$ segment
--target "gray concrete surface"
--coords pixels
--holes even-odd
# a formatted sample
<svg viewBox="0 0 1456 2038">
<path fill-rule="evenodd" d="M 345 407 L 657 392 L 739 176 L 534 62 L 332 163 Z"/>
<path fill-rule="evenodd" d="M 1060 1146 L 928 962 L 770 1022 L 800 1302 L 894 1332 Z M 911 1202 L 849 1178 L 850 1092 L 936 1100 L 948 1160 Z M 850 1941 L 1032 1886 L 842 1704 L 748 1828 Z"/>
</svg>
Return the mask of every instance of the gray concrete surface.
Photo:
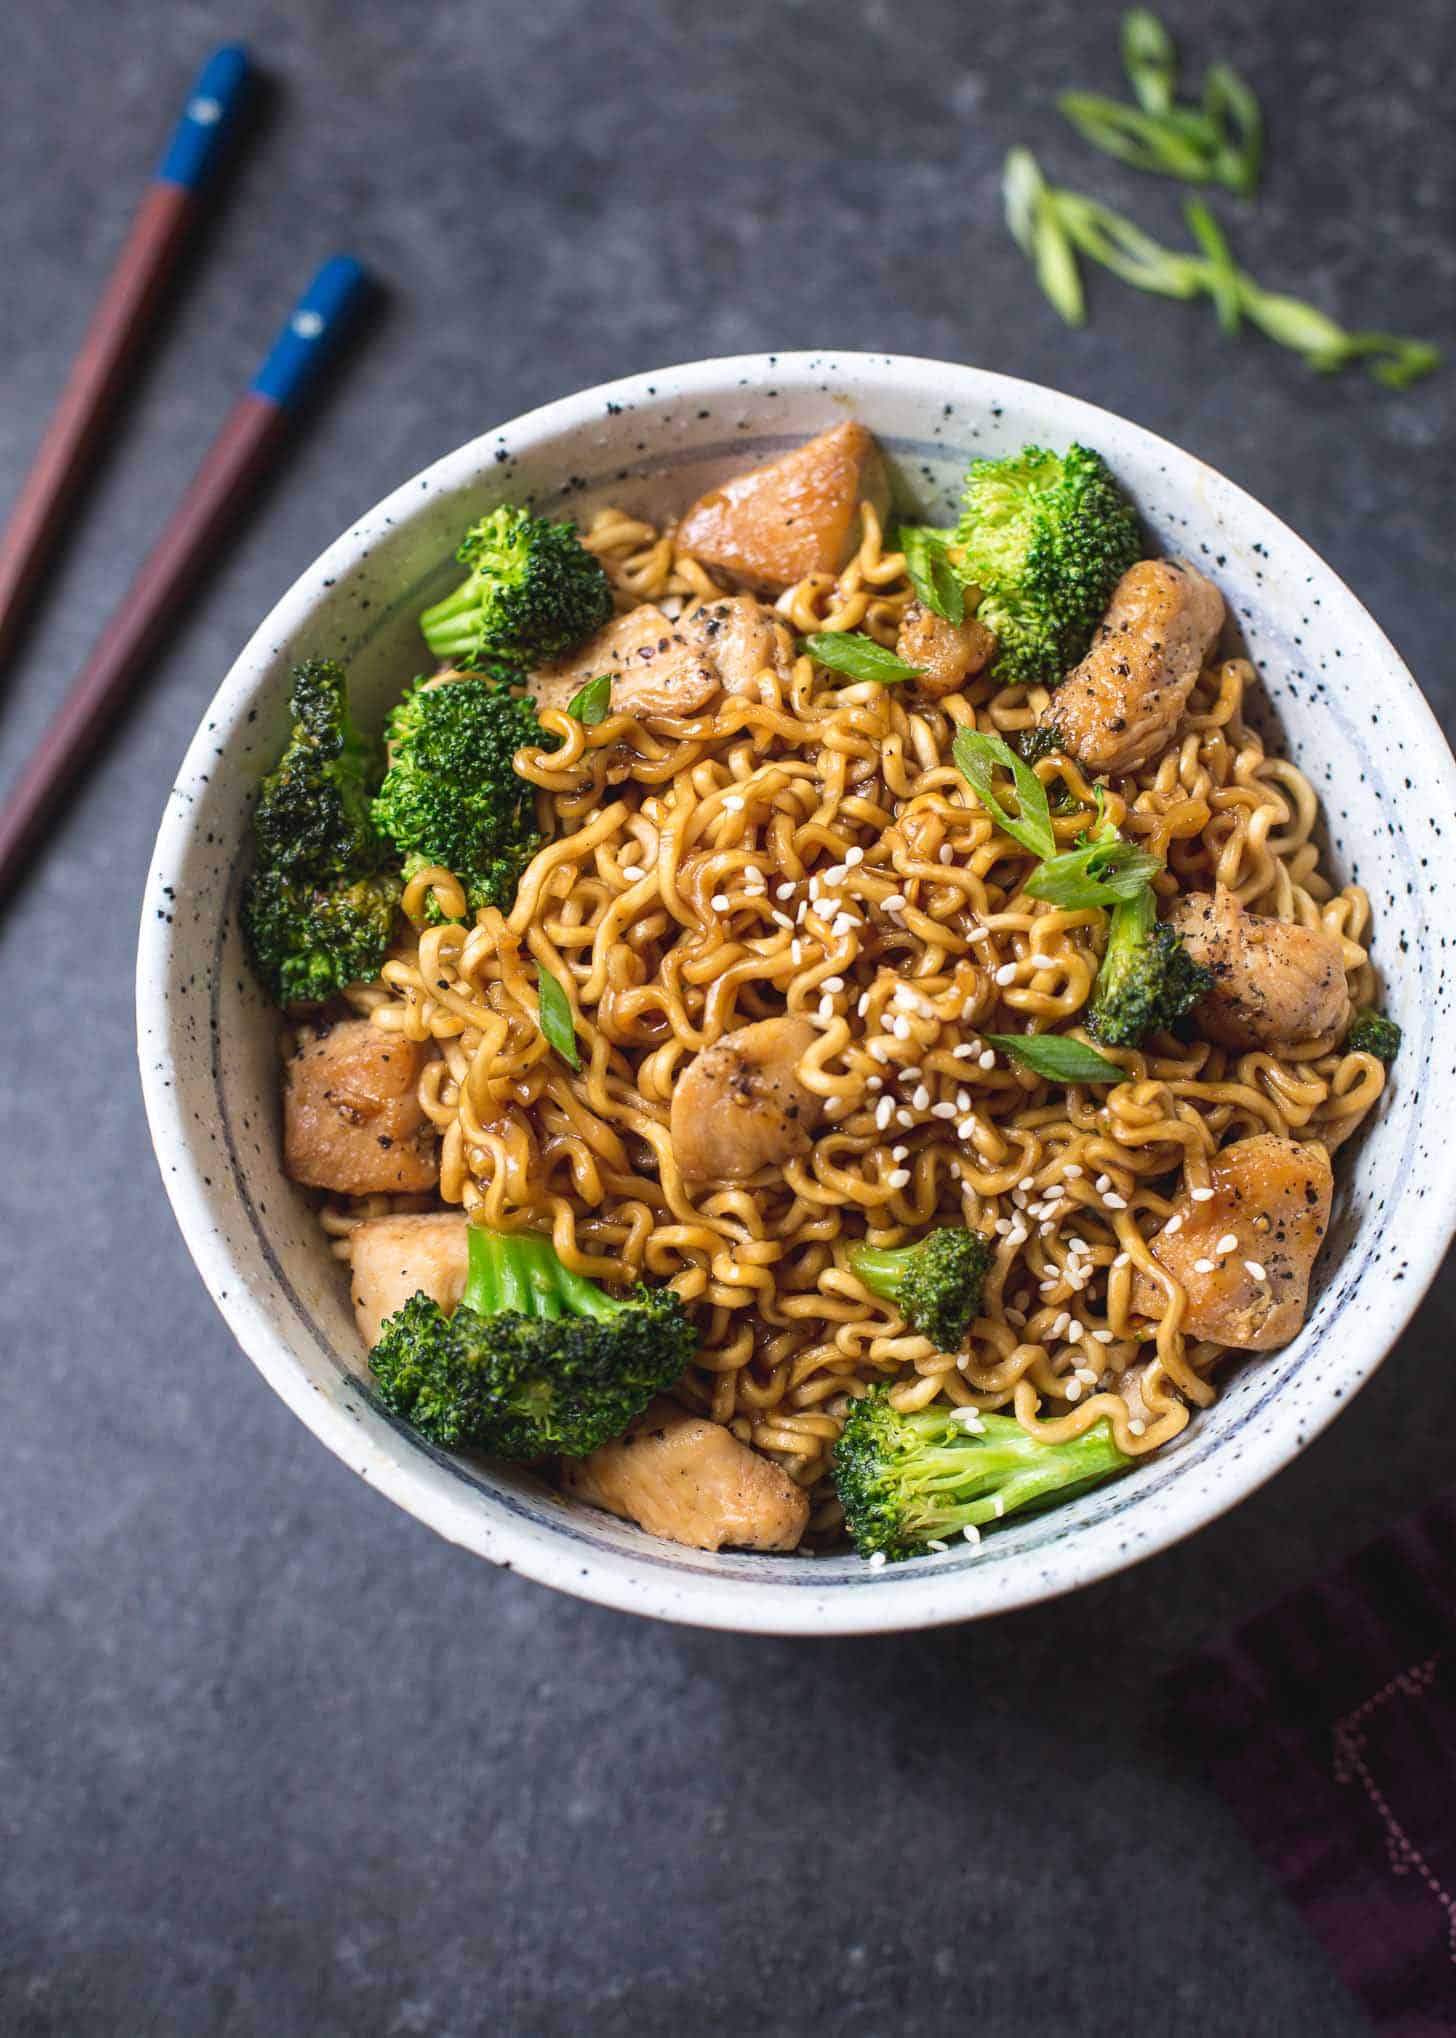
<svg viewBox="0 0 1456 2038">
<path fill-rule="evenodd" d="M 1115 83 L 1115 7 L 746 0 L 730 10 L 665 0 L 533 5 L 12 0 L 0 92 L 0 501 L 12 492 L 189 71 L 212 40 L 244 36 L 274 74 L 270 98 L 20 664 L 1 681 L 0 784 L 16 767 L 305 272 L 336 244 L 355 247 L 390 283 L 390 304 L 237 545 L 229 549 L 0 932 L 10 1018 L 0 1180 L 0 2030 L 13 2034 L 718 2033 L 1356 2033 L 1361 2021 L 1162 1718 L 1160 1675 L 1199 1639 L 1353 1547 L 1450 1477 L 1456 1410 L 1450 1274 L 1358 1405 L 1270 1489 L 1191 1542 L 1081 1597 L 978 1627 L 902 1640 L 788 1644 L 671 1631 L 560 1599 L 447 1548 L 352 1478 L 284 1411 L 233 1347 L 182 1250 L 150 1155 L 133 1068 L 130 983 L 137 895 L 170 776 L 209 691 L 265 608 L 329 538 L 402 476 L 494 420 L 613 373 L 741 348 L 833 343 L 964 358 L 1057 384 L 1125 412 L 1221 466 L 1305 533 L 1373 607 L 1448 718 L 1454 370 L 1401 397 L 1354 378 L 1323 382 L 1264 345 L 1225 346 L 1208 315 L 1095 283 L 1091 330 L 1071 336 L 1054 322 L 999 224 L 997 165 L 1011 141 L 1040 140 L 1049 165 L 1174 235 L 1178 193 L 1093 158 L 1048 111 L 1057 87 Z M 1271 172 L 1256 211 L 1224 205 L 1252 268 L 1366 322 L 1450 338 L 1456 282 L 1449 0 L 1395 0 L 1373 13 L 1311 0 L 1176 0 L 1192 59 L 1235 55 L 1274 106 Z"/>
</svg>

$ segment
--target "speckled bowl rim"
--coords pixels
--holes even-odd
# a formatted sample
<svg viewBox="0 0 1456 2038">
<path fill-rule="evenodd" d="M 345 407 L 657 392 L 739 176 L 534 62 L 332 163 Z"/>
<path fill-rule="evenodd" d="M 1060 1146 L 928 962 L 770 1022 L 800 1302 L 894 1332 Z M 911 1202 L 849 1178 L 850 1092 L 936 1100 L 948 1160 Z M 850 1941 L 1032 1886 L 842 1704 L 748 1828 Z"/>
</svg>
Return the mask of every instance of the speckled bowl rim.
<svg viewBox="0 0 1456 2038">
<path fill-rule="evenodd" d="M 1356 1349 L 1342 1348 L 1337 1322 L 1321 1344 L 1322 1369 L 1293 1414 L 1242 1436 L 1238 1468 L 1226 1481 L 1167 1494 L 1154 1531 L 1132 1542 L 1114 1520 L 1092 1525 L 1027 1559 L 1024 1579 L 991 1583 L 972 1566 L 939 1577 L 933 1568 L 865 1570 L 852 1589 L 816 1594 L 793 1559 L 794 1581 L 655 1571 L 626 1550 L 586 1544 L 576 1533 L 554 1539 L 475 1488 L 425 1483 L 426 1453 L 401 1459 L 352 1415 L 318 1392 L 275 1329 L 265 1302 L 254 1296 L 209 1208 L 216 1196 L 190 1146 L 186 1117 L 166 1063 L 140 1055 L 147 1118 L 165 1186 L 192 1257 L 235 1338 L 280 1398 L 335 1454 L 402 1508 L 456 1544 L 559 1590 L 623 1611 L 734 1631 L 826 1635 L 900 1631 L 962 1621 L 1033 1604 L 1108 1576 L 1179 1542 L 1246 1498 L 1322 1432 L 1382 1362 L 1427 1291 L 1456 1228 L 1456 1141 L 1445 1150 L 1435 1193 L 1414 1207 L 1414 1229 L 1402 1248 L 1404 1279 L 1388 1286 Z M 1439 725 L 1401 659 L 1344 582 L 1287 525 L 1207 464 L 1116 413 L 1021 379 L 928 358 L 834 352 L 731 356 L 649 371 L 569 395 L 482 434 L 410 478 L 352 526 L 303 573 L 256 630 L 216 692 L 178 773 L 179 789 L 206 775 L 275 659 L 275 646 L 296 634 L 368 548 L 372 529 L 410 521 L 440 495 L 488 475 L 506 438 L 514 448 L 598 423 L 605 406 L 692 399 L 712 387 L 823 387 L 825 371 L 870 387 L 929 377 L 988 408 L 1012 399 L 1035 403 L 1054 417 L 1058 431 L 1097 443 L 1100 427 L 1131 435 L 1194 483 L 1201 477 L 1307 566 L 1309 583 L 1350 605 L 1409 694 L 1404 705 L 1429 739 L 1452 812 L 1456 812 L 1456 766 Z M 136 981 L 139 1040 L 163 1040 L 170 987 L 168 928 L 144 903 Z M 190 803 L 173 799 L 163 815 L 151 870 L 180 869 L 194 825 Z"/>
</svg>

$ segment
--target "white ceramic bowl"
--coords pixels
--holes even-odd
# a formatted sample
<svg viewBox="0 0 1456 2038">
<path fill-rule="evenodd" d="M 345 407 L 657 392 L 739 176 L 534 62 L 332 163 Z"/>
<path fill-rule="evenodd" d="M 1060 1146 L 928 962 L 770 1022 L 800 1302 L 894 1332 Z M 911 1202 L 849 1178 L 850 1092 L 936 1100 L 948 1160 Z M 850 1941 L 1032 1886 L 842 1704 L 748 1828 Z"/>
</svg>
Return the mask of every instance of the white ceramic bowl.
<svg viewBox="0 0 1456 2038">
<path fill-rule="evenodd" d="M 621 1609 L 717 1627 L 783 1633 L 879 1632 L 963 1620 L 1034 1601 L 1103 1576 L 1167 1545 L 1224 1511 L 1292 1458 L 1347 1402 L 1392 1345 L 1436 1270 L 1456 1217 L 1456 1150 L 1448 1120 L 1456 1062 L 1447 930 L 1456 768 L 1436 723 L 1391 645 L 1336 575 L 1272 515 L 1201 462 L 1113 415 L 1033 385 L 947 363 L 864 355 L 765 355 L 690 364 L 576 394 L 481 436 L 401 487 L 309 567 L 248 643 L 203 718 L 163 817 L 144 902 L 137 981 L 140 1056 L 149 1120 L 165 1183 L 194 1260 L 239 1342 L 275 1390 L 328 1447 L 392 1499 L 451 1540 L 543 1582 Z M 308 654 L 346 658 L 362 715 L 376 715 L 423 662 L 415 616 L 453 580 L 452 550 L 465 524 L 503 495 L 578 514 L 610 500 L 658 517 L 685 506 L 706 484 L 850 415 L 874 430 L 920 510 L 945 522 L 969 457 L 1078 438 L 1100 449 L 1133 493 L 1160 547 L 1188 555 L 1216 577 L 1265 677 L 1285 741 L 1322 796 L 1336 869 L 1368 887 L 1375 907 L 1374 955 L 1406 1037 L 1393 1088 L 1357 1149 L 1341 1155 L 1335 1213 L 1305 1331 L 1287 1350 L 1239 1366 L 1215 1407 L 1143 1469 L 1066 1507 L 946 1553 L 876 1571 L 851 1556 L 817 1560 L 691 1552 L 564 1501 L 531 1475 L 440 1454 L 372 1404 L 341 1270 L 326 1252 L 308 1200 L 280 1173 L 275 1018 L 251 984 L 235 915 L 252 791 L 284 739 L 289 666 Z"/>
</svg>

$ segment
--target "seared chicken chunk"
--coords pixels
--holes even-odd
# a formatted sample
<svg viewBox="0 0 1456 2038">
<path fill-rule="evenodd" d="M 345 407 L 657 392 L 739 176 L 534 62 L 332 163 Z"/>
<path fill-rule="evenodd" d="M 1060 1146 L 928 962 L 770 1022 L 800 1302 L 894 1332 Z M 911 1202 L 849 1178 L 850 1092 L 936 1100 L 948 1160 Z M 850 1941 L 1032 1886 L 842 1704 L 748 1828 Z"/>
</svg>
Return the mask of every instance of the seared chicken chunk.
<svg viewBox="0 0 1456 2038">
<path fill-rule="evenodd" d="M 936 698 L 959 690 L 969 678 L 981 673 L 997 648 L 994 634 L 971 615 L 954 625 L 917 601 L 909 603 L 902 616 L 896 644 L 897 656 L 919 671 L 919 690 Z"/>
<path fill-rule="evenodd" d="M 745 582 L 779 593 L 814 571 L 835 574 L 850 559 L 859 540 L 860 502 L 870 500 L 882 518 L 888 506 L 888 484 L 875 439 L 861 424 L 846 421 L 777 459 L 748 471 L 706 493 L 688 512 L 677 529 L 677 545 L 710 569 L 720 569 Z"/>
<path fill-rule="evenodd" d="M 823 1102 L 797 1080 L 797 1066 L 818 1035 L 810 1021 L 790 1014 L 749 1024 L 726 1035 L 696 1056 L 674 1090 L 669 1120 L 673 1154 L 685 1178 L 731 1182 L 746 1181 L 765 1167 L 808 1152 Z"/>
<path fill-rule="evenodd" d="M 1242 1049 L 1304 1043 L 1345 1027 L 1351 1009 L 1339 940 L 1321 930 L 1247 912 L 1233 892 L 1220 885 L 1213 894 L 1193 892 L 1178 899 L 1167 917 L 1193 959 L 1211 971 L 1215 984 L 1195 1007 L 1194 1018 L 1206 1037 L 1229 1048 Z"/>
<path fill-rule="evenodd" d="M 679 627 L 682 635 L 700 648 L 717 671 L 726 692 L 736 695 L 756 693 L 759 674 L 767 668 L 781 678 L 788 678 L 793 660 L 793 641 L 785 624 L 760 602 L 745 594 L 702 605 L 683 619 Z"/>
<path fill-rule="evenodd" d="M 1229 1145 L 1211 1163 L 1212 1198 L 1199 1201 L 1189 1192 L 1179 1198 L 1165 1228 L 1150 1241 L 1150 1254 L 1182 1285 L 1188 1301 L 1182 1327 L 1187 1335 L 1253 1351 L 1272 1349 L 1291 1341 L 1304 1321 L 1311 1270 L 1329 1223 L 1333 1181 L 1330 1162 L 1324 1147 L 1262 1134 Z M 1161 1284 L 1139 1270 L 1133 1284 L 1131 1306 L 1138 1314 L 1158 1318 L 1167 1299 Z"/>
<path fill-rule="evenodd" d="M 563 708 L 590 679 L 606 673 L 612 677 L 611 711 L 642 716 L 688 716 L 700 710 L 720 689 L 720 675 L 701 644 L 652 604 L 645 604 L 616 618 L 582 644 L 570 657 L 534 672 L 528 688 L 542 707 Z"/>
<path fill-rule="evenodd" d="M 654 605 L 644 605 L 614 620 L 565 660 L 532 675 L 529 688 L 543 706 L 563 708 L 588 680 L 602 674 L 612 675 L 611 711 L 641 716 L 689 716 L 707 706 L 721 690 L 736 694 L 754 692 L 759 673 L 766 667 L 786 678 L 792 663 L 792 642 L 786 627 L 767 608 L 750 596 L 741 595 L 706 604 L 675 623 Z"/>
<path fill-rule="evenodd" d="M 350 1234 L 351 1296 L 361 1337 L 369 1349 L 378 1341 L 383 1320 L 397 1312 L 416 1292 L 424 1292 L 449 1315 L 459 1302 L 467 1280 L 468 1220 L 460 1212 L 431 1212 L 366 1219 Z"/>
<path fill-rule="evenodd" d="M 809 1515 L 809 1498 L 775 1463 L 738 1441 L 726 1427 L 688 1413 L 671 1401 L 655 1400 L 623 1436 L 583 1458 L 560 1461 L 563 1490 L 581 1501 L 633 1521 L 649 1532 L 690 1547 L 714 1551 L 725 1546 L 759 1550 L 793 1550 L 801 1540 Z"/>
<path fill-rule="evenodd" d="M 284 1083 L 284 1167 L 296 1182 L 342 1194 L 413 1193 L 433 1188 L 439 1176 L 438 1144 L 434 1128 L 419 1105 L 416 1085 L 431 1048 L 373 1026 L 366 1018 L 337 1023 L 320 1036 L 304 1043 L 286 1064 Z"/>
<path fill-rule="evenodd" d="M 1163 560 L 1138 562 L 1123 575 L 1088 653 L 1056 690 L 1039 719 L 1040 726 L 1054 730 L 1064 750 L 1093 774 L 1130 772 L 1160 754 L 1170 740 L 1205 661 L 1222 627 L 1225 606 L 1217 589 L 1190 565 Z"/>
</svg>

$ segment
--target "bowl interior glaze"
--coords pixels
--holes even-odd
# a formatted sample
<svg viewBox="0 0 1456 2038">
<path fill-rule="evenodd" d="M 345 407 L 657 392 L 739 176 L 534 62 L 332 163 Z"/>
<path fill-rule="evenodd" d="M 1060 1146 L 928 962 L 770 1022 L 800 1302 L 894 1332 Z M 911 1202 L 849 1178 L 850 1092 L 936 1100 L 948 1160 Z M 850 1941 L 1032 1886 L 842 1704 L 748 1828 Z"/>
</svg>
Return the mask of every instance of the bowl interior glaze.
<svg viewBox="0 0 1456 2038">
<path fill-rule="evenodd" d="M 797 1633 L 881 1631 L 968 1619 L 1068 1590 L 1165 1546 L 1223 1511 L 1295 1455 L 1376 1368 L 1432 1278 L 1456 1219 L 1456 1146 L 1440 1122 L 1456 1069 L 1445 905 L 1456 766 L 1413 680 L 1350 590 L 1271 514 L 1203 463 L 1111 414 L 1035 386 L 956 365 L 880 356 L 783 354 L 692 364 L 581 393 L 486 434 L 415 477 L 363 518 L 299 579 L 244 649 L 205 715 L 168 802 L 147 884 L 138 966 L 139 1047 L 149 1118 L 164 1179 L 193 1256 L 238 1340 L 280 1395 L 358 1473 L 449 1539 L 552 1585 L 633 1612 L 734 1629 Z M 669 1545 L 562 1499 L 528 1473 L 438 1453 L 371 1403 L 342 1271 L 326 1250 L 310 1202 L 279 1170 L 276 1019 L 257 993 L 244 960 L 235 917 L 252 789 L 284 739 L 289 667 L 304 655 L 346 658 L 362 716 L 375 718 L 426 660 L 414 618 L 452 582 L 452 550 L 465 523 L 503 496 L 578 516 L 610 501 L 659 519 L 686 506 L 705 485 L 849 416 L 864 420 L 887 450 L 902 501 L 927 519 L 947 522 L 967 460 L 1034 441 L 1096 445 L 1136 497 L 1155 543 L 1212 574 L 1266 683 L 1268 739 L 1294 756 L 1319 792 L 1333 867 L 1372 895 L 1375 955 L 1390 1009 L 1407 1031 L 1397 1079 L 1355 1152 L 1341 1156 L 1334 1218 L 1303 1334 L 1286 1350 L 1235 1369 L 1219 1401 L 1172 1447 L 1127 1479 L 968 1547 L 875 1572 L 857 1560 L 711 1555 Z"/>
</svg>

